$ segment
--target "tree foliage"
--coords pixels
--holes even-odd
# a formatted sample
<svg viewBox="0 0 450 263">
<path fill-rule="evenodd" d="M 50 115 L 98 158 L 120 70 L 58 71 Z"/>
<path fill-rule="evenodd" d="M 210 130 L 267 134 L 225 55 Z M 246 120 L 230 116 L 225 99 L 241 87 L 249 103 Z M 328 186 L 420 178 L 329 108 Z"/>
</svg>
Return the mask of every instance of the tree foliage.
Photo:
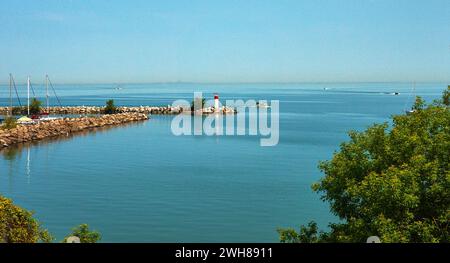
<svg viewBox="0 0 450 263">
<path fill-rule="evenodd" d="M 322 199 L 330 203 L 331 211 L 341 219 L 340 223 L 330 224 L 330 231 L 318 233 L 317 226 L 313 222 L 307 227 L 302 226 L 298 233 L 291 229 L 279 230 L 281 242 L 365 242 L 369 236 L 379 236 L 382 242 L 450 242 L 450 173 L 449 169 L 450 157 L 450 110 L 448 106 L 450 86 L 444 93 L 442 99 L 426 106 L 422 99 L 418 98 L 414 107 L 415 111 L 411 114 L 394 116 L 391 129 L 387 124 L 375 124 L 363 132 L 349 131 L 350 141 L 341 144 L 340 149 L 331 160 L 320 162 L 319 167 L 325 175 L 318 183 L 313 184 L 313 190 L 322 194 Z"/>
<path fill-rule="evenodd" d="M 104 113 L 107 114 L 113 114 L 117 112 L 117 109 L 115 105 L 114 104 L 114 100 L 111 99 L 111 100 L 106 101 L 106 105 L 104 109 Z"/>
<path fill-rule="evenodd" d="M 94 243 L 98 242 L 101 238 L 101 237 L 100 233 L 94 230 L 89 230 L 89 226 L 86 224 L 82 224 L 72 229 L 72 233 L 64 238 L 63 242 L 66 242 L 67 238 L 71 236 L 76 236 L 80 238 L 80 242 L 83 243 Z"/>
<path fill-rule="evenodd" d="M 11 200 L 0 195 L 0 243 L 30 243 L 43 242 L 48 243 L 54 240 L 53 236 L 45 229 L 41 225 L 37 220 L 33 218 L 33 213 L 14 204 Z M 69 236 L 76 236 L 80 238 L 81 243 L 95 243 L 101 239 L 100 233 L 94 231 L 90 231 L 87 224 L 83 224 L 73 229 L 73 230 Z M 68 236 L 62 241 L 65 242 Z"/>
<path fill-rule="evenodd" d="M 42 102 L 38 100 L 35 98 L 33 98 L 30 104 L 30 114 L 40 114 L 41 110 L 41 108 Z"/>
<path fill-rule="evenodd" d="M 2 126 L 0 126 L 0 128 L 5 129 L 12 129 L 16 127 L 17 125 L 17 120 L 13 117 L 6 117 L 2 124 Z"/>
<path fill-rule="evenodd" d="M 47 230 L 42 228 L 37 220 L 32 217 L 32 212 L 30 212 L 13 204 L 11 200 L 0 195 L 0 243 L 26 243 L 47 242 L 51 242 L 53 238 L 52 237 Z"/>
<path fill-rule="evenodd" d="M 206 99 L 205 98 L 197 97 L 191 102 L 191 111 L 199 110 L 203 109 L 206 103 Z"/>
</svg>

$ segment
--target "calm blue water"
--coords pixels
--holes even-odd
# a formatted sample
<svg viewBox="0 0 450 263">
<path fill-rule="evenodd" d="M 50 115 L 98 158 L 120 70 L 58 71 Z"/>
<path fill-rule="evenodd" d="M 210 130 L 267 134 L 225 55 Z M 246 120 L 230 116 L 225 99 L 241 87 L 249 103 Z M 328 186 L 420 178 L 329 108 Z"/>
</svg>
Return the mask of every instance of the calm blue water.
<svg viewBox="0 0 450 263">
<path fill-rule="evenodd" d="M 105 242 L 277 242 L 276 227 L 295 227 L 315 219 L 323 229 L 331 221 L 337 220 L 329 211 L 328 204 L 321 202 L 318 194 L 311 192 L 310 185 L 322 176 L 317 166 L 319 160 L 329 159 L 342 141 L 347 139 L 346 132 L 351 129 L 362 130 L 372 123 L 388 121 L 391 114 L 401 113 L 412 104 L 411 83 L 358 83 L 354 84 L 235 84 L 231 85 L 177 84 L 148 84 L 122 85 L 123 90 L 115 90 L 116 85 L 54 85 L 64 105 L 103 105 L 106 99 L 114 98 L 117 105 L 167 105 L 180 98 L 191 100 L 193 91 L 203 91 L 205 96 L 212 96 L 212 92 L 219 92 L 222 99 L 280 99 L 280 143 L 275 147 L 259 147 L 259 136 L 173 136 L 170 129 L 172 116 L 154 116 L 147 122 L 80 134 L 75 136 L 14 147 L 0 153 L 0 193 L 14 200 L 17 204 L 34 211 L 37 218 L 60 240 L 69 232 L 70 228 L 81 223 L 87 223 L 102 233 Z M 428 100 L 439 98 L 447 83 L 417 83 L 416 93 Z M 7 86 L 0 86 L 0 105 L 7 106 L 9 93 Z M 34 85 L 37 95 L 44 96 L 43 86 Z M 21 96 L 25 95 L 24 86 L 18 86 Z M 395 91 L 400 92 L 398 96 L 384 94 Z M 53 97 L 51 104 L 57 103 Z"/>
</svg>

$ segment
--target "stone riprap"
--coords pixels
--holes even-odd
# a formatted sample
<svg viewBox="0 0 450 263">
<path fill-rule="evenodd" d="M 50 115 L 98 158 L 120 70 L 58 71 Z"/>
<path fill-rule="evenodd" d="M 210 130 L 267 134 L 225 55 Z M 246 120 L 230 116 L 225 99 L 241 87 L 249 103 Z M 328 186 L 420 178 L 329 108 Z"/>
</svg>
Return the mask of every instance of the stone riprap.
<svg viewBox="0 0 450 263">
<path fill-rule="evenodd" d="M 25 142 L 29 142 L 57 136 L 68 135 L 72 133 L 94 128 L 115 125 L 138 121 L 143 121 L 149 119 L 148 115 L 140 113 L 118 113 L 120 114 L 103 115 L 95 117 L 65 118 L 47 121 L 42 121 L 35 124 L 19 125 L 15 128 L 11 129 L 0 129 L 0 149 L 6 147 L 16 144 Z"/>
<path fill-rule="evenodd" d="M 144 106 L 128 107 L 122 106 L 124 107 L 117 107 L 117 113 L 138 113 L 160 115 L 170 115 L 183 113 L 183 109 L 181 107 L 163 106 L 159 107 L 153 106 Z M 104 107 L 94 106 L 64 106 L 60 107 L 49 107 L 49 113 L 52 114 L 62 115 L 67 114 L 102 114 L 104 110 Z M 224 114 L 231 114 L 236 113 L 234 109 L 223 107 L 220 112 Z M 211 107 L 200 110 L 203 114 L 210 114 L 215 112 Z M 0 107 L 0 115 L 7 115 L 8 111 L 8 107 Z M 43 111 L 47 111 L 46 108 L 42 108 Z M 185 111 L 185 113 L 191 113 L 191 111 Z"/>
</svg>

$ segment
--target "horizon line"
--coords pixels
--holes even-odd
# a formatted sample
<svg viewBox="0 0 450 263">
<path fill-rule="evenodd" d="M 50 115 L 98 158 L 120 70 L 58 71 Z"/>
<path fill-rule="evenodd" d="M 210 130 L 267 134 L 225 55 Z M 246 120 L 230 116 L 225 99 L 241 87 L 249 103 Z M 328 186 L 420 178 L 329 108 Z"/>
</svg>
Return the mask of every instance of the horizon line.
<svg viewBox="0 0 450 263">
<path fill-rule="evenodd" d="M 448 83 L 450 86 L 450 80 L 440 80 L 426 81 L 428 80 L 414 81 L 399 80 L 395 81 L 232 81 L 228 82 L 214 81 L 208 81 L 204 82 L 200 81 L 168 81 L 128 82 L 96 82 L 98 81 L 90 82 L 71 82 L 73 81 L 65 82 L 53 82 L 54 85 L 98 85 L 102 84 L 121 85 L 127 85 L 150 84 L 183 84 L 218 85 L 253 84 L 285 84 L 283 85 L 292 84 L 340 84 L 363 83 L 425 83 Z M 9 85 L 9 82 L 0 82 L 0 85 Z M 25 83 L 21 84 L 16 82 L 16 85 L 26 85 Z M 38 82 L 34 82 L 34 84 L 45 84 Z"/>
</svg>

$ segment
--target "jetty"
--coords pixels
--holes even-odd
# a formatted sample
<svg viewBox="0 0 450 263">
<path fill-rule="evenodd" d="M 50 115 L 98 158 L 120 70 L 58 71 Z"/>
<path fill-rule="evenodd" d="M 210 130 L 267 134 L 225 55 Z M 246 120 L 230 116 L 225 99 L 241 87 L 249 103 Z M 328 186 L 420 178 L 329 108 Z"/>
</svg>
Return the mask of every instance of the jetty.
<svg viewBox="0 0 450 263">
<path fill-rule="evenodd" d="M 116 107 L 116 113 L 139 113 L 143 114 L 166 115 L 176 115 L 181 113 L 192 112 L 190 111 L 183 111 L 183 107 L 165 106 L 132 106 L 130 107 L 122 106 L 120 107 Z M 103 114 L 105 107 L 103 106 L 56 106 L 54 107 L 48 107 L 46 110 L 48 114 L 64 115 L 67 114 Z M 237 112 L 233 109 L 224 107 L 223 108 L 220 113 L 225 114 L 234 114 Z M 201 110 L 203 114 L 211 114 L 218 113 L 211 108 L 205 108 Z M 9 108 L 7 107 L 0 107 L 0 115 L 7 115 Z"/>
<path fill-rule="evenodd" d="M 137 113 L 117 113 L 119 114 L 104 115 L 93 117 L 65 118 L 47 121 L 29 125 L 17 125 L 17 127 L 10 129 L 0 129 L 0 149 L 16 144 L 44 139 L 59 136 L 67 136 L 74 133 L 95 128 L 123 124 L 133 122 L 148 120 L 149 118 L 147 114 Z"/>
</svg>

